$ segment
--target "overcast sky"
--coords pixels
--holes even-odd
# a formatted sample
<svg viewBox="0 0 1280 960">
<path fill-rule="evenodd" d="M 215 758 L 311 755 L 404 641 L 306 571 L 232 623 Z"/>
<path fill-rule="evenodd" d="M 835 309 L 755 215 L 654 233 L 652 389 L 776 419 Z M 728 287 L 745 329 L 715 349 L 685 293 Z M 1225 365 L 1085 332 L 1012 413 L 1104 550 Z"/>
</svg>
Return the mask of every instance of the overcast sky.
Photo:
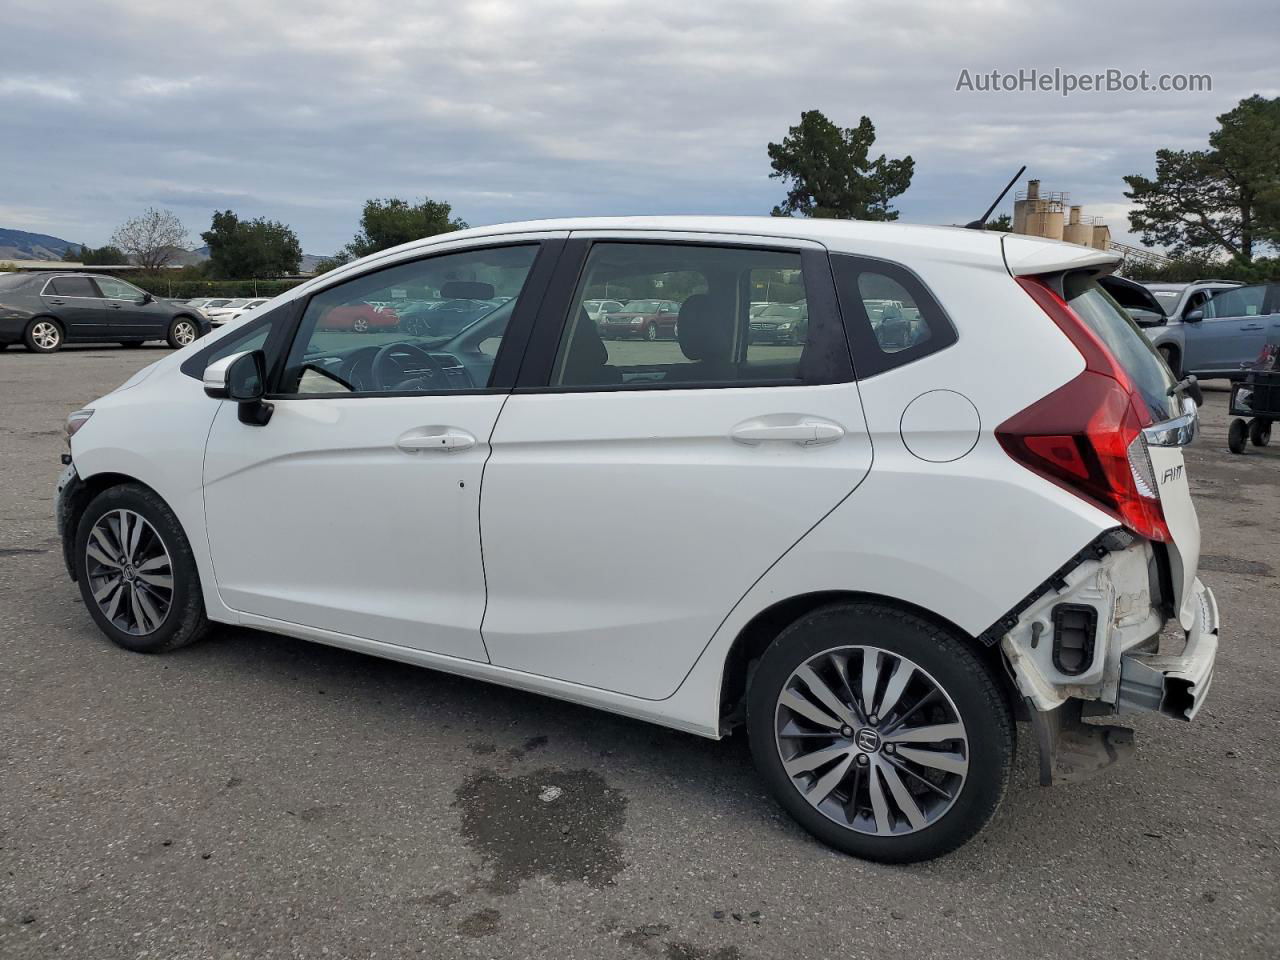
<svg viewBox="0 0 1280 960">
<path fill-rule="evenodd" d="M 1280 96 L 1280 5 L 1271 0 L 1163 0 L 1159 2 L 896 0 L 723 0 L 412 2 L 408 0 L 206 0 L 198 5 L 174 0 L 5 0 L 0 68 L 0 225 L 102 245 L 120 221 L 150 205 L 173 209 L 197 238 L 216 207 L 291 223 L 308 253 L 329 254 L 351 238 L 366 197 L 446 199 L 472 225 L 560 215 L 676 213 L 765 214 L 784 192 L 768 175 L 767 142 L 780 139 L 805 109 L 818 108 L 843 127 L 869 114 L 878 129 L 876 152 L 916 158 L 915 182 L 897 203 L 905 222 L 959 223 L 978 216 L 1020 164 L 1125 233 L 1122 174 L 1152 171 L 1157 146 L 1201 147 L 1217 116 L 1251 93 Z M 1210 73 L 1214 89 L 1203 93 L 956 93 L 959 73 L 1057 68 L 1082 74 L 1105 70 Z"/>
</svg>

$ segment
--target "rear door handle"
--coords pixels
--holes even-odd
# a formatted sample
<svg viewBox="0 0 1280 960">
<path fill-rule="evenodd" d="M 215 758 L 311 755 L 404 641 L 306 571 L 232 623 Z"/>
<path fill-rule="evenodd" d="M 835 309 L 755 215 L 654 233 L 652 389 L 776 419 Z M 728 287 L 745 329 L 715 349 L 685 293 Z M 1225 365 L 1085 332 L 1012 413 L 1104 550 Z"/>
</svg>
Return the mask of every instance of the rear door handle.
<svg viewBox="0 0 1280 960">
<path fill-rule="evenodd" d="M 768 415 L 741 422 L 732 429 L 729 436 L 735 441 L 746 445 L 755 446 L 767 441 L 781 441 L 794 443 L 801 446 L 810 446 L 836 442 L 845 436 L 846 430 L 839 424 L 821 417 L 802 415 Z"/>
<path fill-rule="evenodd" d="M 407 453 L 418 453 L 427 452 L 450 453 L 456 452 L 474 447 L 477 442 L 476 437 L 467 431 L 460 428 L 443 426 L 430 426 L 410 430 L 400 436 L 396 442 L 396 447 Z"/>
</svg>

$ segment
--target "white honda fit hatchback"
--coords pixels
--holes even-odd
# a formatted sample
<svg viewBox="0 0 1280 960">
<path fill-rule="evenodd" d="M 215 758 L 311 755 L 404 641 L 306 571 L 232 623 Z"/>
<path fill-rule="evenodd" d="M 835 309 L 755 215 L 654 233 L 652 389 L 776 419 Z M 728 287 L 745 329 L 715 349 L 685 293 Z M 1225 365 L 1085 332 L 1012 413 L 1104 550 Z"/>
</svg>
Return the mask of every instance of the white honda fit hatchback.
<svg viewBox="0 0 1280 960">
<path fill-rule="evenodd" d="M 248 626 L 498 682 L 717 738 L 744 727 L 761 773 L 780 803 L 809 831 L 840 850 L 883 861 L 915 861 L 955 849 L 991 818 L 1009 781 L 1016 718 L 1032 722 L 1044 781 L 1080 778 L 1131 750 L 1130 731 L 1080 719 L 1142 710 L 1193 719 L 1211 683 L 1219 623 L 1213 597 L 1196 577 L 1200 537 L 1181 456 L 1196 427 L 1195 406 L 1134 325 L 1096 281 L 1117 258 L 1088 248 L 984 231 L 785 218 L 644 218 L 536 222 L 468 230 L 391 249 L 319 277 L 151 367 L 69 419 L 72 455 L 59 485 L 58 516 L 69 568 L 97 625 L 122 648 L 159 653 L 196 640 L 214 621 Z M 582 304 L 608 296 L 679 303 L 670 339 L 603 342 Z M 752 302 L 806 303 L 807 327 L 782 345 L 752 338 Z M 356 330 L 371 302 L 403 319 Z M 1186 642 L 1156 655 L 1165 624 L 1177 624 Z"/>
</svg>

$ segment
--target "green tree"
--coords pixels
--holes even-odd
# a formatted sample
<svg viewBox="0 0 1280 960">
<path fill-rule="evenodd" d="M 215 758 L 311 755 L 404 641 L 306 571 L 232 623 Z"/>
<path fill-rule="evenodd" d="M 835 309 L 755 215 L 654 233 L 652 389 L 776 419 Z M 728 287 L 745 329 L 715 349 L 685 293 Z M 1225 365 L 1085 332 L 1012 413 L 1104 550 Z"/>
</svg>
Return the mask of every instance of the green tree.
<svg viewBox="0 0 1280 960">
<path fill-rule="evenodd" d="M 230 210 L 214 213 L 210 229 L 200 235 L 209 248 L 209 274 L 215 278 L 264 279 L 297 273 L 302 255 L 300 244 L 296 235 L 289 227 L 281 223 L 264 219 L 242 220 Z"/>
<path fill-rule="evenodd" d="M 467 224 L 459 218 L 451 218 L 452 209 L 450 204 L 425 198 L 419 203 L 413 204 L 398 198 L 366 200 L 361 218 L 361 230 L 344 249 L 351 258 L 359 258 L 406 242 L 466 228 Z"/>
<path fill-rule="evenodd" d="M 870 150 L 875 141 L 875 129 L 871 120 L 864 115 L 856 128 L 840 129 L 818 110 L 802 112 L 800 125 L 791 127 L 781 143 L 769 143 L 767 148 L 773 171 L 769 177 L 781 179 L 788 187 L 786 200 L 771 211 L 774 216 L 801 215 L 805 216 L 885 221 L 898 219 L 898 213 L 889 203 L 909 187 L 914 170 L 914 161 L 910 156 L 890 160 L 883 154 L 871 161 Z"/>
<path fill-rule="evenodd" d="M 87 265 L 126 265 L 130 262 L 128 256 L 116 246 L 108 244 L 98 248 L 94 248 L 88 245 L 81 245 L 79 249 L 79 261 Z"/>
<path fill-rule="evenodd" d="M 1130 189 L 1124 195 L 1137 205 L 1129 215 L 1131 231 L 1141 234 L 1144 244 L 1166 246 L 1177 258 L 1224 253 L 1246 265 L 1254 259 L 1260 245 L 1280 246 L 1280 98 L 1269 99 L 1254 95 L 1218 117 L 1219 128 L 1210 134 L 1208 150 L 1157 150 L 1154 180 L 1138 174 L 1123 177 Z"/>
<path fill-rule="evenodd" d="M 350 258 L 344 254 L 337 255 L 323 258 L 316 262 L 313 269 L 313 275 L 318 276 L 328 272 L 349 262 Z"/>
<path fill-rule="evenodd" d="M 1012 232 L 1012 220 L 1010 214 L 1002 214 L 988 221 L 984 227 L 988 230 L 1002 232 Z"/>
</svg>

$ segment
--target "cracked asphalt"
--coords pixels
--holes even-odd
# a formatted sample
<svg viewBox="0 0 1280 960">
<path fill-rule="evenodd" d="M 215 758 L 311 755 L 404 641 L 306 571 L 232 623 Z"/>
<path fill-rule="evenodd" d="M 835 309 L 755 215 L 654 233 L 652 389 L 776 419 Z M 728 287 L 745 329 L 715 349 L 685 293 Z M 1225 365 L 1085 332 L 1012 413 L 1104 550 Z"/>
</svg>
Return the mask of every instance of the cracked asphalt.
<svg viewBox="0 0 1280 960">
<path fill-rule="evenodd" d="M 1202 575 L 1219 599 L 1224 635 L 1214 689 L 1196 724 L 1133 717 L 1139 748 L 1136 759 L 1083 786 L 1038 788 L 1029 731 L 1022 727 L 1015 782 L 998 817 L 977 840 L 945 859 L 912 867 L 880 867 L 835 854 L 808 838 L 770 800 L 755 777 L 741 736 L 717 743 L 538 697 L 285 638 L 226 627 L 197 647 L 159 658 L 129 654 L 110 645 L 94 628 L 63 568 L 51 515 L 64 415 L 116 385 L 163 349 L 70 349 L 52 356 L 0 352 L 0 958 L 89 958 L 532 957 L 716 960 L 788 957 L 1202 957 L 1259 958 L 1280 956 L 1280 667 L 1280 445 L 1236 458 L 1226 453 L 1226 393 L 1208 392 L 1203 433 L 1187 455 L 1204 534 Z"/>
</svg>

